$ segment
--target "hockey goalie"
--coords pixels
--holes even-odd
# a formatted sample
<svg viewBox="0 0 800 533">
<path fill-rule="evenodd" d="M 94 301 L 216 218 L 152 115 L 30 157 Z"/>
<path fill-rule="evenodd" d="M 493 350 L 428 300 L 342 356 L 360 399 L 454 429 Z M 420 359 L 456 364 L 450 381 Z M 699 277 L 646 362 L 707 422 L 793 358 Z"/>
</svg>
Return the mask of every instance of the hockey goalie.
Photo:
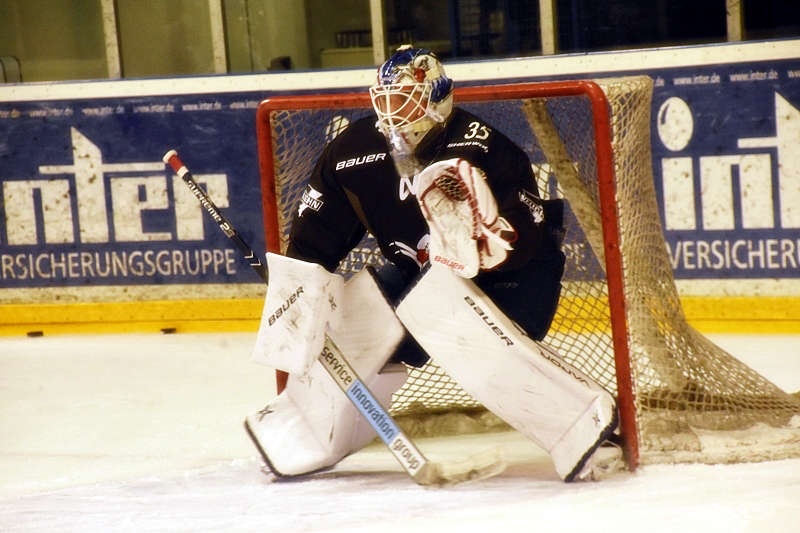
<svg viewBox="0 0 800 533">
<path fill-rule="evenodd" d="M 614 397 L 541 342 L 549 329 L 559 297 L 565 258 L 560 246 L 563 207 L 560 200 L 541 201 L 527 155 L 492 125 L 453 104 L 453 83 L 431 51 L 402 46 L 378 70 L 377 81 L 369 90 L 376 115 L 355 121 L 327 145 L 316 165 L 293 222 L 287 256 L 267 254 L 270 281 L 253 357 L 257 361 L 290 373 L 286 387 L 269 405 L 246 418 L 245 426 L 269 468 L 278 476 L 298 476 L 328 468 L 374 439 L 375 433 L 317 361 L 328 334 L 385 408 L 406 378 L 406 366 L 421 367 L 430 357 L 478 401 L 551 454 L 557 475 L 567 481 L 592 478 L 598 455 L 596 451 L 615 432 L 617 417 Z M 374 236 L 388 264 L 377 270 L 365 269 L 346 282 L 333 271 L 367 231 Z"/>
</svg>

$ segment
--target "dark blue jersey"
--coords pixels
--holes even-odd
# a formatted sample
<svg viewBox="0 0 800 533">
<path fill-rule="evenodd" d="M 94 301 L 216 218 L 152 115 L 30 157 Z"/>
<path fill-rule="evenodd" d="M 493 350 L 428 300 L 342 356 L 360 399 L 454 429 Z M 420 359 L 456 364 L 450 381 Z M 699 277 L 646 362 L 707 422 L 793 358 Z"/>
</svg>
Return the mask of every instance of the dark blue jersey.
<svg viewBox="0 0 800 533">
<path fill-rule="evenodd" d="M 368 117 L 354 122 L 328 145 L 317 163 L 305 192 L 304 199 L 292 226 L 288 254 L 293 257 L 321 264 L 331 272 L 368 230 L 375 238 L 384 256 L 410 278 L 427 260 L 428 227 L 415 198 L 415 185 L 412 178 L 401 178 L 394 165 L 387 140 L 375 127 L 375 117 Z M 491 125 L 465 110 L 455 108 L 444 126 L 432 131 L 417 148 L 416 155 L 423 168 L 434 162 L 461 157 L 483 171 L 497 201 L 499 212 L 516 230 L 517 238 L 507 260 L 497 268 L 502 271 L 515 270 L 535 258 L 558 252 L 544 223 L 538 191 L 527 154 Z"/>
</svg>

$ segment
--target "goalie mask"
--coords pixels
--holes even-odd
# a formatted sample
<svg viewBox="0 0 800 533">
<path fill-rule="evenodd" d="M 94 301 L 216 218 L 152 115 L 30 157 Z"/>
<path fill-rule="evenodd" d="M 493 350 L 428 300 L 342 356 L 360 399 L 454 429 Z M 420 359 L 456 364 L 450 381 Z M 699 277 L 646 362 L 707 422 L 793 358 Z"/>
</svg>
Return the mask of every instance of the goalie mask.
<svg viewBox="0 0 800 533">
<path fill-rule="evenodd" d="M 451 113 L 453 104 L 453 81 L 445 75 L 442 65 L 432 52 L 406 45 L 398 49 L 384 64 L 379 67 L 377 83 L 369 89 L 373 106 L 378 117 L 376 127 L 387 137 L 394 148 L 402 152 L 411 152 L 423 137 L 436 125 L 445 121 Z"/>
</svg>

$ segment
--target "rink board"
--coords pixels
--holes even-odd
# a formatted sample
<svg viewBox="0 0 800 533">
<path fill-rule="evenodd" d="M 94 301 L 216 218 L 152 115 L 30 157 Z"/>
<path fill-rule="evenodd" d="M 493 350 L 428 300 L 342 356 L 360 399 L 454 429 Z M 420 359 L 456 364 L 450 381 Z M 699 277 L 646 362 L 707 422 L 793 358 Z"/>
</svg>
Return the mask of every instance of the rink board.
<svg viewBox="0 0 800 533">
<path fill-rule="evenodd" d="M 375 77 L 372 69 L 14 85 L 0 86 L 0 180 L 3 184 L 0 223 L 0 319 L 0 333 L 18 333 L 38 324 L 51 330 L 175 327 L 179 329 L 251 329 L 257 323 L 264 287 L 178 179 L 160 162 L 164 152 L 175 147 L 197 178 L 255 250 L 264 250 L 263 223 L 255 134 L 255 110 L 260 99 L 279 94 L 363 90 Z M 800 331 L 800 170 L 800 111 L 800 40 L 782 41 L 447 64 L 449 74 L 463 85 L 646 74 L 655 79 L 651 133 L 654 177 L 667 245 L 689 318 L 712 330 L 770 327 L 777 331 Z"/>
</svg>

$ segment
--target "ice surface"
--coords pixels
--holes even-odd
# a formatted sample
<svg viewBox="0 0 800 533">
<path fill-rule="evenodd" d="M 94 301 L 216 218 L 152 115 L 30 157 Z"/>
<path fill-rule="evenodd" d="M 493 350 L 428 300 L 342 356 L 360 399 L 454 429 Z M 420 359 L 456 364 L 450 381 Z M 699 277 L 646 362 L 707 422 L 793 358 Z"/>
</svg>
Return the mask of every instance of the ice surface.
<svg viewBox="0 0 800 533">
<path fill-rule="evenodd" d="M 281 531 L 546 531 L 763 532 L 800 532 L 800 459 L 740 465 L 651 465 L 595 483 L 565 484 L 558 479 L 546 454 L 514 433 L 419 440 L 420 447 L 433 460 L 455 459 L 498 446 L 510 466 L 500 477 L 443 489 L 424 489 L 412 483 L 381 444 L 373 445 L 345 459 L 334 470 L 303 481 L 281 482 L 266 475 L 240 424 L 245 415 L 260 408 L 275 392 L 272 371 L 248 362 L 254 334 L 177 334 L 145 335 L 71 336 L 0 339 L 0 531 Z M 800 336 L 716 335 L 712 339 L 787 391 L 800 391 Z"/>
</svg>

